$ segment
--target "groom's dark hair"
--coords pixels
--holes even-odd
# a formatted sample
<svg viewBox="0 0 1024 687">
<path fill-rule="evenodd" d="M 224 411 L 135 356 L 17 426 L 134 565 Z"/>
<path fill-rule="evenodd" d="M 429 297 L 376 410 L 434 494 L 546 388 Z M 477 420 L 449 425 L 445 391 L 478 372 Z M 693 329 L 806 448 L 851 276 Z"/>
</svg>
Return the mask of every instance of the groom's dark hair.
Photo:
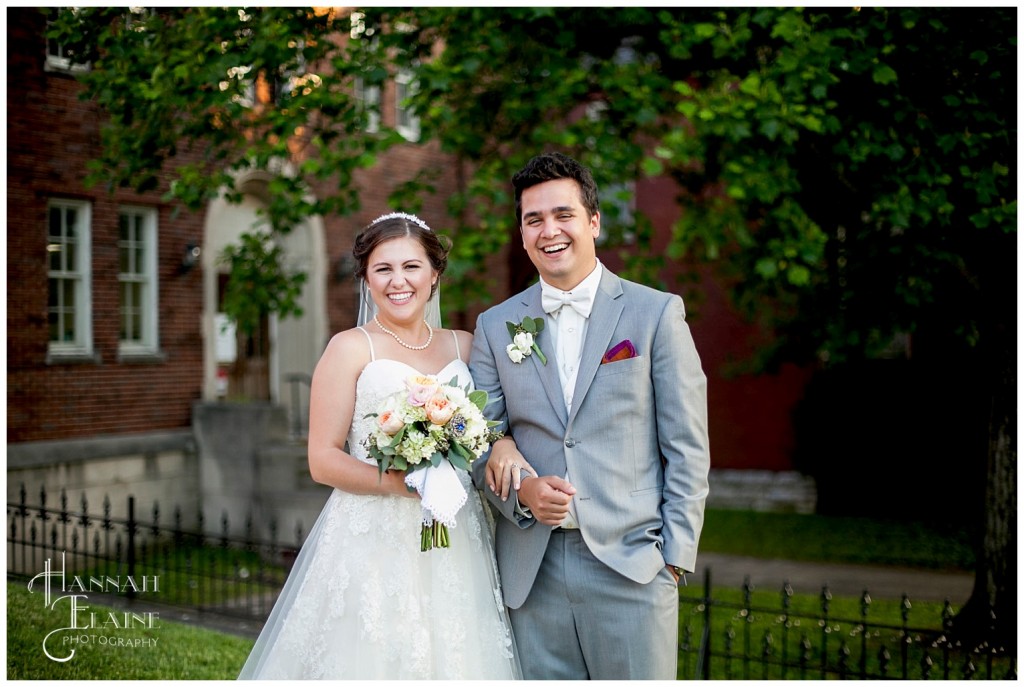
<svg viewBox="0 0 1024 687">
<path fill-rule="evenodd" d="M 512 176 L 515 199 L 517 226 L 521 226 L 522 220 L 521 196 L 524 190 L 544 182 L 561 179 L 571 179 L 577 182 L 580 190 L 580 201 L 591 217 L 599 211 L 598 189 L 590 170 L 572 158 L 559 152 L 553 152 L 535 156 L 521 169 Z"/>
</svg>

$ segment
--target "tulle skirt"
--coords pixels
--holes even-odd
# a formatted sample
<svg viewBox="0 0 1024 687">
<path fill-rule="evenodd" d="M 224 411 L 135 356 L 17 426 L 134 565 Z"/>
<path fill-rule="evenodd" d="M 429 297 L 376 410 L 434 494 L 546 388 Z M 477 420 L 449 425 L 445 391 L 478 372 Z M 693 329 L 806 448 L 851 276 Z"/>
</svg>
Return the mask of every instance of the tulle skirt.
<svg viewBox="0 0 1024 687">
<path fill-rule="evenodd" d="M 518 679 L 521 674 L 508 618 L 501 596 L 493 550 L 492 527 L 486 505 L 463 473 L 469 496 L 450 532 L 450 548 L 421 552 L 421 508 L 418 500 L 387 496 L 356 495 L 334 490 L 303 546 L 279 598 L 238 678 L 248 679 Z"/>
</svg>

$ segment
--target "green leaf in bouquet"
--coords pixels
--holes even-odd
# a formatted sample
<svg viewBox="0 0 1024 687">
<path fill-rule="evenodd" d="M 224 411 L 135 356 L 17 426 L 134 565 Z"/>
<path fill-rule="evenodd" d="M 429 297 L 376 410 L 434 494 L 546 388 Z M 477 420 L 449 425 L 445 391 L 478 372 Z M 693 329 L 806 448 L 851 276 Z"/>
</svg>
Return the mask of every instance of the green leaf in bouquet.
<svg viewBox="0 0 1024 687">
<path fill-rule="evenodd" d="M 429 462 L 432 467 L 437 467 L 441 462 L 444 458 L 443 454 L 435 451 L 431 458 Z"/>
<path fill-rule="evenodd" d="M 404 437 L 406 429 L 406 426 L 403 426 L 394 436 L 388 446 L 391 448 L 397 448 L 400 444 Z"/>
<path fill-rule="evenodd" d="M 454 450 L 450 452 L 448 459 L 451 464 L 456 468 L 469 472 L 471 470 L 469 460 L 462 453 L 468 453 L 461 445 L 453 444 Z"/>
<path fill-rule="evenodd" d="M 517 333 L 517 329 L 516 325 L 512 322 L 507 321 L 506 323 L 508 331 L 509 331 L 510 337 L 514 339 Z"/>
<path fill-rule="evenodd" d="M 474 390 L 468 394 L 468 398 L 481 412 L 483 411 L 488 399 L 488 395 L 486 391 L 480 390 Z"/>
<path fill-rule="evenodd" d="M 461 444 L 453 441 L 451 445 L 452 451 L 450 452 L 456 454 L 468 462 L 470 462 L 475 459 L 475 455 L 471 451 Z"/>
<path fill-rule="evenodd" d="M 406 471 L 408 468 L 408 464 L 405 458 L 396 454 L 392 459 L 392 464 L 394 468 L 400 471 Z"/>
</svg>

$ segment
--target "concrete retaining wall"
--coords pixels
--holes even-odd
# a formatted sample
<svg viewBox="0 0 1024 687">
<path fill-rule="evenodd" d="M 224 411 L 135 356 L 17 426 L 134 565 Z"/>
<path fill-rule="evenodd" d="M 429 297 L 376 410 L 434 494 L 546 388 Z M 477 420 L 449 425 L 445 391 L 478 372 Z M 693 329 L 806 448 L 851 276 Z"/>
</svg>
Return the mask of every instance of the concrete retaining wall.
<svg viewBox="0 0 1024 687">
<path fill-rule="evenodd" d="M 171 526 L 175 506 L 181 507 L 183 528 L 193 528 L 198 520 L 199 503 L 197 447 L 190 430 L 74 440 L 19 443 L 7 446 L 7 503 L 19 503 L 21 488 L 25 488 L 27 504 L 41 506 L 41 490 L 45 487 L 47 508 L 61 508 L 61 490 L 66 494 L 68 511 L 81 513 L 83 495 L 91 514 L 103 514 L 104 499 L 109 499 L 111 518 L 127 517 L 127 497 L 132 494 L 136 499 L 136 517 L 150 519 L 154 503 L 160 504 L 160 522 Z"/>
</svg>

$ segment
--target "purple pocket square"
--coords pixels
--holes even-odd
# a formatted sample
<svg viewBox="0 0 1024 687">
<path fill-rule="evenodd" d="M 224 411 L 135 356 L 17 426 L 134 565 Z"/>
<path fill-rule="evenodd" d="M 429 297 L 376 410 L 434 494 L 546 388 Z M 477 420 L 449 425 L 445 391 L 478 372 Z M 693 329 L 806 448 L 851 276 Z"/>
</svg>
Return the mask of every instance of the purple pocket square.
<svg viewBox="0 0 1024 687">
<path fill-rule="evenodd" d="M 635 357 L 637 354 L 634 346 L 630 340 L 626 339 L 613 346 L 603 357 L 601 364 L 605 364 L 628 359 Z"/>
</svg>

